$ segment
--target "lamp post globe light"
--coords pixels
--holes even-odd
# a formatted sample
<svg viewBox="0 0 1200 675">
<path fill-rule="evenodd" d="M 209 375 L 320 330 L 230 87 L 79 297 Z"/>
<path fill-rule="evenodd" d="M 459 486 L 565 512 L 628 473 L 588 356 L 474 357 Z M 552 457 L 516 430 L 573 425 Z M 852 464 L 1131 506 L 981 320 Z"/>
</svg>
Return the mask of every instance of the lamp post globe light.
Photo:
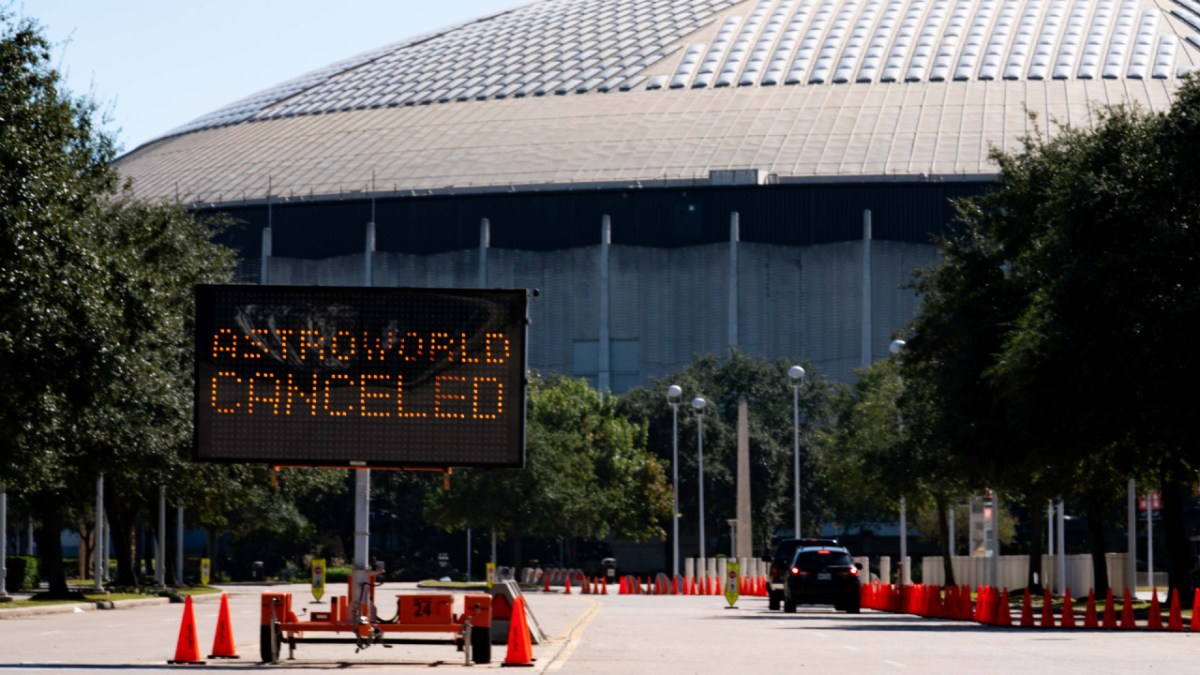
<svg viewBox="0 0 1200 675">
<path fill-rule="evenodd" d="M 793 405 L 794 441 L 794 521 L 793 538 L 801 538 L 801 484 L 799 430 L 799 392 L 804 383 L 806 372 L 800 365 L 792 365 L 787 372 L 794 392 Z"/>
<path fill-rule="evenodd" d="M 706 557 L 705 546 L 704 493 L 703 433 L 703 420 L 707 402 L 702 397 L 697 397 L 692 400 L 691 404 L 697 420 L 698 436 L 698 463 L 699 485 L 698 495 L 699 509 L 699 518 L 698 522 L 699 532 L 699 557 L 703 563 Z"/>
<path fill-rule="evenodd" d="M 672 524 L 673 562 L 672 570 L 673 576 L 679 576 L 679 504 L 678 481 L 678 411 L 681 403 L 682 389 L 677 385 L 672 384 L 667 388 L 667 397 L 673 411 L 673 429 L 672 480 L 673 504 Z"/>
<path fill-rule="evenodd" d="M 901 570 L 899 582 L 901 586 L 909 583 L 910 573 L 907 557 L 907 533 L 906 510 L 906 498 L 901 494 L 899 508 L 899 518 L 900 558 Z M 905 340 L 895 339 L 890 343 L 889 348 L 892 355 L 899 355 L 906 345 Z M 903 422 L 900 418 L 899 429 L 903 434 Z"/>
</svg>

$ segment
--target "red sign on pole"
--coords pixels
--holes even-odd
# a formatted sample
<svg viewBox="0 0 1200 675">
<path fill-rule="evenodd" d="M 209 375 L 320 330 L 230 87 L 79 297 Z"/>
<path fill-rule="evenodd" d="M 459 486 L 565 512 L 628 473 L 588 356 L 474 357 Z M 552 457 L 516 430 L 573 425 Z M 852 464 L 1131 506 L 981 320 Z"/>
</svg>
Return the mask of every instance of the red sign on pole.
<svg viewBox="0 0 1200 675">
<path fill-rule="evenodd" d="M 1140 495 L 1138 499 L 1138 506 L 1139 510 L 1143 511 L 1147 510 L 1147 498 L 1149 495 L 1150 509 L 1153 510 L 1161 510 L 1161 495 L 1157 492 L 1153 492 Z"/>
</svg>

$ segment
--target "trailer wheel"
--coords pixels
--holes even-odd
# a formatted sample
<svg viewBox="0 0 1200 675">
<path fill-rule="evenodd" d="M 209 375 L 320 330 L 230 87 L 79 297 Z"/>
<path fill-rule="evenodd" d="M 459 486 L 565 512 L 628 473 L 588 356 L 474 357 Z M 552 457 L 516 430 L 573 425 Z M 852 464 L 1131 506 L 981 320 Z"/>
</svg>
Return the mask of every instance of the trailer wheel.
<svg viewBox="0 0 1200 675">
<path fill-rule="evenodd" d="M 471 652 L 472 660 L 478 664 L 486 664 L 490 663 L 491 657 L 491 627 L 479 627 L 473 626 L 471 629 Z"/>
<path fill-rule="evenodd" d="M 282 636 L 277 623 L 273 621 L 272 623 L 260 626 L 260 654 L 262 663 L 275 663 L 279 661 L 282 641 Z"/>
</svg>

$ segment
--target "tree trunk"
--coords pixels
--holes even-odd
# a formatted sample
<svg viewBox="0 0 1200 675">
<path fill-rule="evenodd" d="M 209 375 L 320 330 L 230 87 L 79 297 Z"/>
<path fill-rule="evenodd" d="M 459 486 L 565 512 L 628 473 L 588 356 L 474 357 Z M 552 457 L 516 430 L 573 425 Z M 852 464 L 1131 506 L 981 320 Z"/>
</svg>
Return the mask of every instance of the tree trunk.
<svg viewBox="0 0 1200 675">
<path fill-rule="evenodd" d="M 1190 605 L 1193 598 L 1193 580 L 1191 574 L 1193 562 L 1184 515 L 1184 502 L 1190 496 L 1192 477 L 1180 467 L 1175 465 L 1161 484 L 1162 506 L 1162 526 L 1168 561 L 1169 587 L 1177 590 L 1182 605 Z"/>
<path fill-rule="evenodd" d="M 1101 596 L 1107 593 L 1109 586 L 1106 558 L 1106 550 L 1103 521 L 1104 513 L 1103 498 L 1091 493 L 1086 500 L 1086 505 L 1089 528 L 1089 537 L 1095 589 L 1097 596 Z"/>
<path fill-rule="evenodd" d="M 132 548 L 133 526 L 133 516 L 130 509 L 119 505 L 115 499 L 106 506 L 106 510 L 112 530 L 112 537 L 113 547 L 112 556 L 116 558 L 117 564 L 117 576 L 114 585 L 133 588 L 137 586 L 137 577 L 134 567 L 135 561 Z M 106 497 L 106 503 L 110 500 Z"/>
<path fill-rule="evenodd" d="M 953 553 L 950 546 L 951 542 L 948 529 L 949 523 L 947 513 L 949 508 L 949 502 L 945 495 L 939 493 L 934 495 L 935 504 L 938 514 L 938 527 L 941 534 L 939 538 L 942 543 L 943 558 L 944 586 L 948 587 L 956 585 L 956 581 L 951 558 Z"/>
<path fill-rule="evenodd" d="M 48 587 L 46 598 L 70 598 L 72 595 L 66 582 L 61 541 L 61 533 L 63 529 L 63 517 L 57 506 L 59 500 L 57 495 L 38 495 L 34 503 L 40 507 L 42 527 L 34 532 L 38 547 L 38 558 L 45 574 Z"/>
<path fill-rule="evenodd" d="M 1029 567 L 1027 577 L 1027 586 L 1031 594 L 1040 594 L 1042 590 L 1044 579 L 1041 573 L 1043 556 L 1043 549 L 1041 536 L 1045 530 L 1044 514 L 1040 506 L 1046 499 L 1036 496 L 1030 495 L 1025 499 L 1028 506 L 1029 530 Z"/>
</svg>

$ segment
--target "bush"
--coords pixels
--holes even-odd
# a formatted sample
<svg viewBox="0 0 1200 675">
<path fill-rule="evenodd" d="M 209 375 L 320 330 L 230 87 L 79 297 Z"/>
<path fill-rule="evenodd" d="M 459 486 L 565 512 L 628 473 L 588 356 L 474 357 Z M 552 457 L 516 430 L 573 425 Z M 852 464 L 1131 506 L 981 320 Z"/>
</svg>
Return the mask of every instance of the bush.
<svg viewBox="0 0 1200 675">
<path fill-rule="evenodd" d="M 6 591 L 11 592 L 36 589 L 40 581 L 36 557 L 20 556 L 11 556 L 6 558 L 7 575 L 5 581 Z"/>
<path fill-rule="evenodd" d="M 345 583 L 351 578 L 353 571 L 351 567 L 341 566 L 327 567 L 326 574 L 326 583 Z"/>
</svg>

